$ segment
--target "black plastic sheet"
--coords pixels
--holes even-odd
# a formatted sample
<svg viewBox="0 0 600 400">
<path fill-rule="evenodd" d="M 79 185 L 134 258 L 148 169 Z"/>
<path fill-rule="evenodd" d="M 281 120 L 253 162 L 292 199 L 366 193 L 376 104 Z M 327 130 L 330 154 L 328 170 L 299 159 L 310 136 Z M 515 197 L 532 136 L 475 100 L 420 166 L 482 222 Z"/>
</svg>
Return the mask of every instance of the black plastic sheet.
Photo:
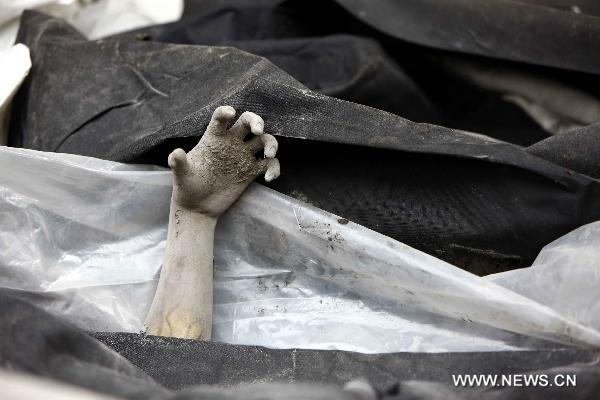
<svg viewBox="0 0 600 400">
<path fill-rule="evenodd" d="M 529 265 L 543 245 L 577 227 L 600 218 L 600 139 L 597 123 L 553 137 L 538 127 L 517 107 L 503 100 L 503 95 L 459 78 L 447 63 L 449 50 L 475 56 L 451 55 L 467 62 L 504 63 L 528 74 L 555 79 L 593 94 L 600 93 L 598 53 L 593 45 L 600 37 L 600 8 L 592 0 L 570 5 L 554 0 L 427 1 L 347 0 L 321 2 L 318 7 L 306 7 L 304 1 L 202 1 L 186 20 L 91 42 L 62 21 L 36 13 L 25 12 L 18 40 L 31 47 L 33 72 L 19 93 L 13 112 L 11 144 L 40 150 L 75 153 L 119 161 L 164 164 L 169 151 L 178 146 L 191 149 L 216 106 L 225 104 L 259 113 L 266 120 L 266 130 L 279 136 L 283 176 L 271 186 L 479 274 Z M 118 333 L 94 333 L 90 336 L 31 305 L 40 294 L 2 290 L 0 296 L 0 366 L 131 399 L 349 398 L 340 386 L 352 379 L 367 378 L 384 398 L 562 399 L 566 396 L 592 399 L 599 391 L 598 351 L 569 349 L 527 352 L 365 355 L 339 351 L 280 350 Z M 577 374 L 577 388 L 540 387 L 467 390 L 451 387 L 451 375 L 456 374 Z M 442 126 L 417 123 L 411 120 L 482 132 L 500 140 Z M 283 383 L 288 386 L 245 386 L 256 382 Z M 300 386 L 305 381 L 329 386 Z M 196 385 L 217 385 L 228 389 L 209 388 Z M 514 61 L 552 68 L 518 64 Z"/>
<path fill-rule="evenodd" d="M 433 0 L 335 0 L 358 18 L 387 34 L 403 40 L 437 48 L 535 64 L 593 73 L 600 73 L 600 55 L 592 44 L 600 41 L 600 25 L 597 2 L 590 0 L 570 3 L 552 0 L 491 0 L 483 2 L 476 0 L 453 0 L 440 2 Z"/>
<path fill-rule="evenodd" d="M 0 326 L 0 367 L 54 380 L 126 399 L 236 399 L 249 398 L 272 399 L 357 399 L 340 389 L 348 380 L 367 379 L 377 391 L 380 398 L 419 399 L 444 399 L 451 395 L 469 399 L 519 399 L 525 392 L 509 388 L 492 390 L 456 388 L 452 386 L 452 374 L 570 374 L 577 374 L 577 387 L 544 387 L 528 389 L 528 399 L 564 398 L 565 393 L 578 398 L 591 398 L 599 389 L 598 351 L 567 349 L 546 351 L 430 354 L 422 353 L 400 353 L 380 355 L 367 355 L 348 352 L 291 349 L 281 350 L 131 334 L 111 333 L 96 333 L 89 335 L 30 304 L 32 293 L 2 289 L 0 293 Z"/>
<path fill-rule="evenodd" d="M 169 152 L 178 145 L 189 149 L 204 128 L 214 108 L 222 104 L 259 113 L 265 120 L 266 130 L 281 137 L 280 156 L 284 173 L 272 186 L 278 190 L 314 204 L 477 273 L 487 273 L 529 265 L 543 245 L 577 227 L 600 218 L 600 183 L 595 179 L 537 157 L 524 148 L 484 136 L 434 125 L 416 123 L 393 114 L 312 92 L 265 59 L 231 48 L 164 44 L 122 37 L 89 42 L 64 22 L 33 12 L 24 14 L 18 39 L 31 47 L 33 71 L 18 95 L 13 116 L 12 144 L 33 149 L 74 153 L 118 161 L 164 163 Z M 590 140 L 596 141 L 597 134 L 592 132 Z M 553 158 L 546 149 L 544 158 Z"/>
<path fill-rule="evenodd" d="M 528 12 L 532 18 L 521 21 L 518 30 L 536 30 L 538 17 L 550 10 L 556 19 L 568 14 L 577 21 L 580 12 L 584 18 L 598 7 L 590 2 L 578 2 L 578 6 L 565 6 L 552 8 L 513 3 L 510 8 L 497 9 L 498 1 L 475 5 L 467 1 L 445 2 L 442 6 L 429 2 L 379 2 L 379 9 L 367 2 L 347 2 L 321 1 L 317 10 L 298 0 L 249 1 L 245 0 L 208 0 L 180 21 L 142 29 L 131 34 L 150 40 L 171 43 L 233 46 L 267 58 L 313 90 L 339 98 L 382 109 L 419 122 L 429 122 L 482 133 L 520 145 L 530 145 L 549 136 L 523 108 L 506 97 L 511 94 L 492 90 L 477 83 L 477 79 L 462 79 L 453 62 L 457 59 L 462 63 L 513 69 L 528 79 L 546 78 L 548 85 L 560 84 L 571 90 L 581 90 L 597 97 L 600 81 L 593 75 L 548 67 L 536 57 L 531 65 L 507 61 L 514 59 L 502 53 L 502 48 L 513 48 L 514 37 L 510 31 L 494 38 L 501 44 L 489 48 L 489 54 L 468 50 L 456 36 L 470 30 L 473 24 L 487 35 L 497 33 L 495 14 L 510 16 L 518 12 Z M 532 92 L 552 99 L 563 108 L 572 107 L 573 100 L 568 93 L 542 93 L 539 87 Z M 429 35 L 437 36 L 445 44 L 441 50 L 417 44 L 426 43 Z M 579 41 L 561 51 L 567 55 L 574 47 L 581 47 L 592 53 L 589 41 Z M 440 22 L 432 27 L 429 18 L 431 13 L 441 13 Z M 417 40 L 406 40 L 409 26 L 416 26 L 415 33 Z M 452 18 L 443 18 L 446 8 L 454 8 Z M 518 44 L 530 43 L 529 35 L 521 35 Z M 346 39 L 337 42 L 335 50 L 329 45 L 340 35 Z M 389 34 L 387 27 L 399 30 L 399 34 Z M 505 79 L 500 72 L 495 72 L 497 81 Z M 330 86 L 332 76 L 336 76 L 337 86 Z M 566 61 L 576 64 L 577 58 L 569 56 Z M 548 53 L 548 47 L 539 47 L 539 51 Z M 593 122 L 600 122 L 600 116 L 597 112 Z M 395 24 L 407 18 L 413 18 L 403 24 Z M 449 53 L 457 45 L 460 52 Z M 547 29 L 560 30 L 558 26 L 552 25 Z M 483 18 L 468 14 L 481 13 Z M 457 26 L 466 21 L 472 25 Z M 411 103 L 407 99 L 419 100 Z"/>
</svg>

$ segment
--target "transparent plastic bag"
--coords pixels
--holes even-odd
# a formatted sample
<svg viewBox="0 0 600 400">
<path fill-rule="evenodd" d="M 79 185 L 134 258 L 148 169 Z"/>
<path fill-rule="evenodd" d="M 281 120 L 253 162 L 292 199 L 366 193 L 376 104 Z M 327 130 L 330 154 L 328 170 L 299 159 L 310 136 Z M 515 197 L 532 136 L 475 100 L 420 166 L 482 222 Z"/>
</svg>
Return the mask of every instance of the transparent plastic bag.
<svg viewBox="0 0 600 400">
<path fill-rule="evenodd" d="M 483 351 L 560 347 L 566 344 L 600 346 L 600 333 L 591 313 L 599 307 L 600 297 L 589 291 L 572 290 L 583 280 L 593 281 L 600 271 L 591 261 L 574 276 L 570 274 L 571 264 L 580 262 L 566 253 L 560 265 L 550 266 L 553 256 L 543 256 L 557 250 L 549 245 L 531 268 L 480 278 L 436 258 L 346 220 L 254 183 L 218 222 L 215 243 L 215 281 L 213 338 L 218 341 L 282 348 L 342 349 L 370 353 L 396 352 Z M 0 286 L 29 291 L 33 302 L 86 330 L 107 331 L 139 331 L 151 300 L 164 251 L 171 187 L 170 171 L 148 166 L 128 165 L 79 156 L 0 147 L 0 170 L 12 172 L 0 176 Z M 591 223 L 556 242 L 578 254 L 582 236 L 587 247 L 600 243 L 600 227 Z M 560 271 L 561 285 L 554 281 L 558 275 L 542 273 L 544 268 Z M 544 298 L 544 290 L 558 286 L 552 299 Z M 586 306 L 575 313 L 563 303 Z M 533 274 L 537 280 L 535 286 L 526 284 Z"/>
<path fill-rule="evenodd" d="M 568 319 L 576 321 L 600 331 L 600 222 L 595 222 L 581 227 L 547 245 L 540 253 L 531 267 L 487 276 L 488 280 L 532 299 L 539 303 L 551 308 Z"/>
</svg>

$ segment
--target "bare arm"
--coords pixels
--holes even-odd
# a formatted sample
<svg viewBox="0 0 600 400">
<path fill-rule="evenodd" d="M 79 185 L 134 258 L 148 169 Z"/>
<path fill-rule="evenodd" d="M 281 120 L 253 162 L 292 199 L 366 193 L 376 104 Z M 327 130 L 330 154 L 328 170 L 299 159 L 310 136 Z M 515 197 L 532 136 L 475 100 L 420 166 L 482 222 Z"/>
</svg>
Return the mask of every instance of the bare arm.
<svg viewBox="0 0 600 400">
<path fill-rule="evenodd" d="M 144 326 L 148 334 L 205 340 L 210 339 L 212 326 L 213 258 L 214 231 L 218 218 L 242 193 L 255 178 L 264 173 L 267 181 L 277 178 L 280 172 L 279 162 L 275 157 L 277 150 L 277 141 L 273 136 L 263 133 L 264 123 L 258 115 L 245 111 L 231 128 L 227 129 L 228 124 L 235 116 L 235 110 L 231 107 L 223 106 L 216 109 L 206 131 L 198 144 L 187 154 L 180 148 L 170 154 L 168 162 L 173 171 L 173 189 L 170 212 L 166 253 L 156 293 Z M 264 149 L 265 159 L 257 160 L 254 153 Z M 256 135 L 244 142 L 249 131 Z"/>
</svg>

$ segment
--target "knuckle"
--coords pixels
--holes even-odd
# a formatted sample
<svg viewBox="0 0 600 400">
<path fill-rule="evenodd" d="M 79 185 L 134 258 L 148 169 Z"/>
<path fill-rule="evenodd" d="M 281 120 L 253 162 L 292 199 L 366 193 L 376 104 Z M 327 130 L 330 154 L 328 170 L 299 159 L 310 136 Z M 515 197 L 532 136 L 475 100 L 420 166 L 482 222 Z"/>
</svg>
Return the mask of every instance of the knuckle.
<svg viewBox="0 0 600 400">
<path fill-rule="evenodd" d="M 214 117 L 218 119 L 225 119 L 232 118 L 235 114 L 235 110 L 230 106 L 220 106 L 215 109 L 213 116 Z"/>
</svg>

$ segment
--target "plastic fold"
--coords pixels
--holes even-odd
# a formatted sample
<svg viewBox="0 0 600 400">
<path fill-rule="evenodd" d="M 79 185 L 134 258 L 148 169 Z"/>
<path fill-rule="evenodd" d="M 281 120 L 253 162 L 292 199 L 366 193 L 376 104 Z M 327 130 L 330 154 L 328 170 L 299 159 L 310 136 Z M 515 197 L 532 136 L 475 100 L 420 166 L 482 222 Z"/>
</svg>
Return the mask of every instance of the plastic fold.
<svg viewBox="0 0 600 400">
<path fill-rule="evenodd" d="M 587 347 L 600 345 L 600 327 L 593 317 L 600 306 L 598 259 L 600 255 L 600 223 L 588 224 L 546 246 L 532 267 L 482 278 L 366 228 L 254 183 L 219 221 L 215 241 L 215 282 L 213 339 L 224 342 L 282 348 L 343 349 L 365 353 L 471 351 L 538 349 L 570 345 Z M 171 187 L 171 172 L 157 167 L 124 164 L 73 155 L 0 147 L 0 170 L 12 172 L 0 177 L 0 286 L 24 291 L 34 303 L 85 330 L 139 332 L 154 291 L 164 252 Z"/>
</svg>

